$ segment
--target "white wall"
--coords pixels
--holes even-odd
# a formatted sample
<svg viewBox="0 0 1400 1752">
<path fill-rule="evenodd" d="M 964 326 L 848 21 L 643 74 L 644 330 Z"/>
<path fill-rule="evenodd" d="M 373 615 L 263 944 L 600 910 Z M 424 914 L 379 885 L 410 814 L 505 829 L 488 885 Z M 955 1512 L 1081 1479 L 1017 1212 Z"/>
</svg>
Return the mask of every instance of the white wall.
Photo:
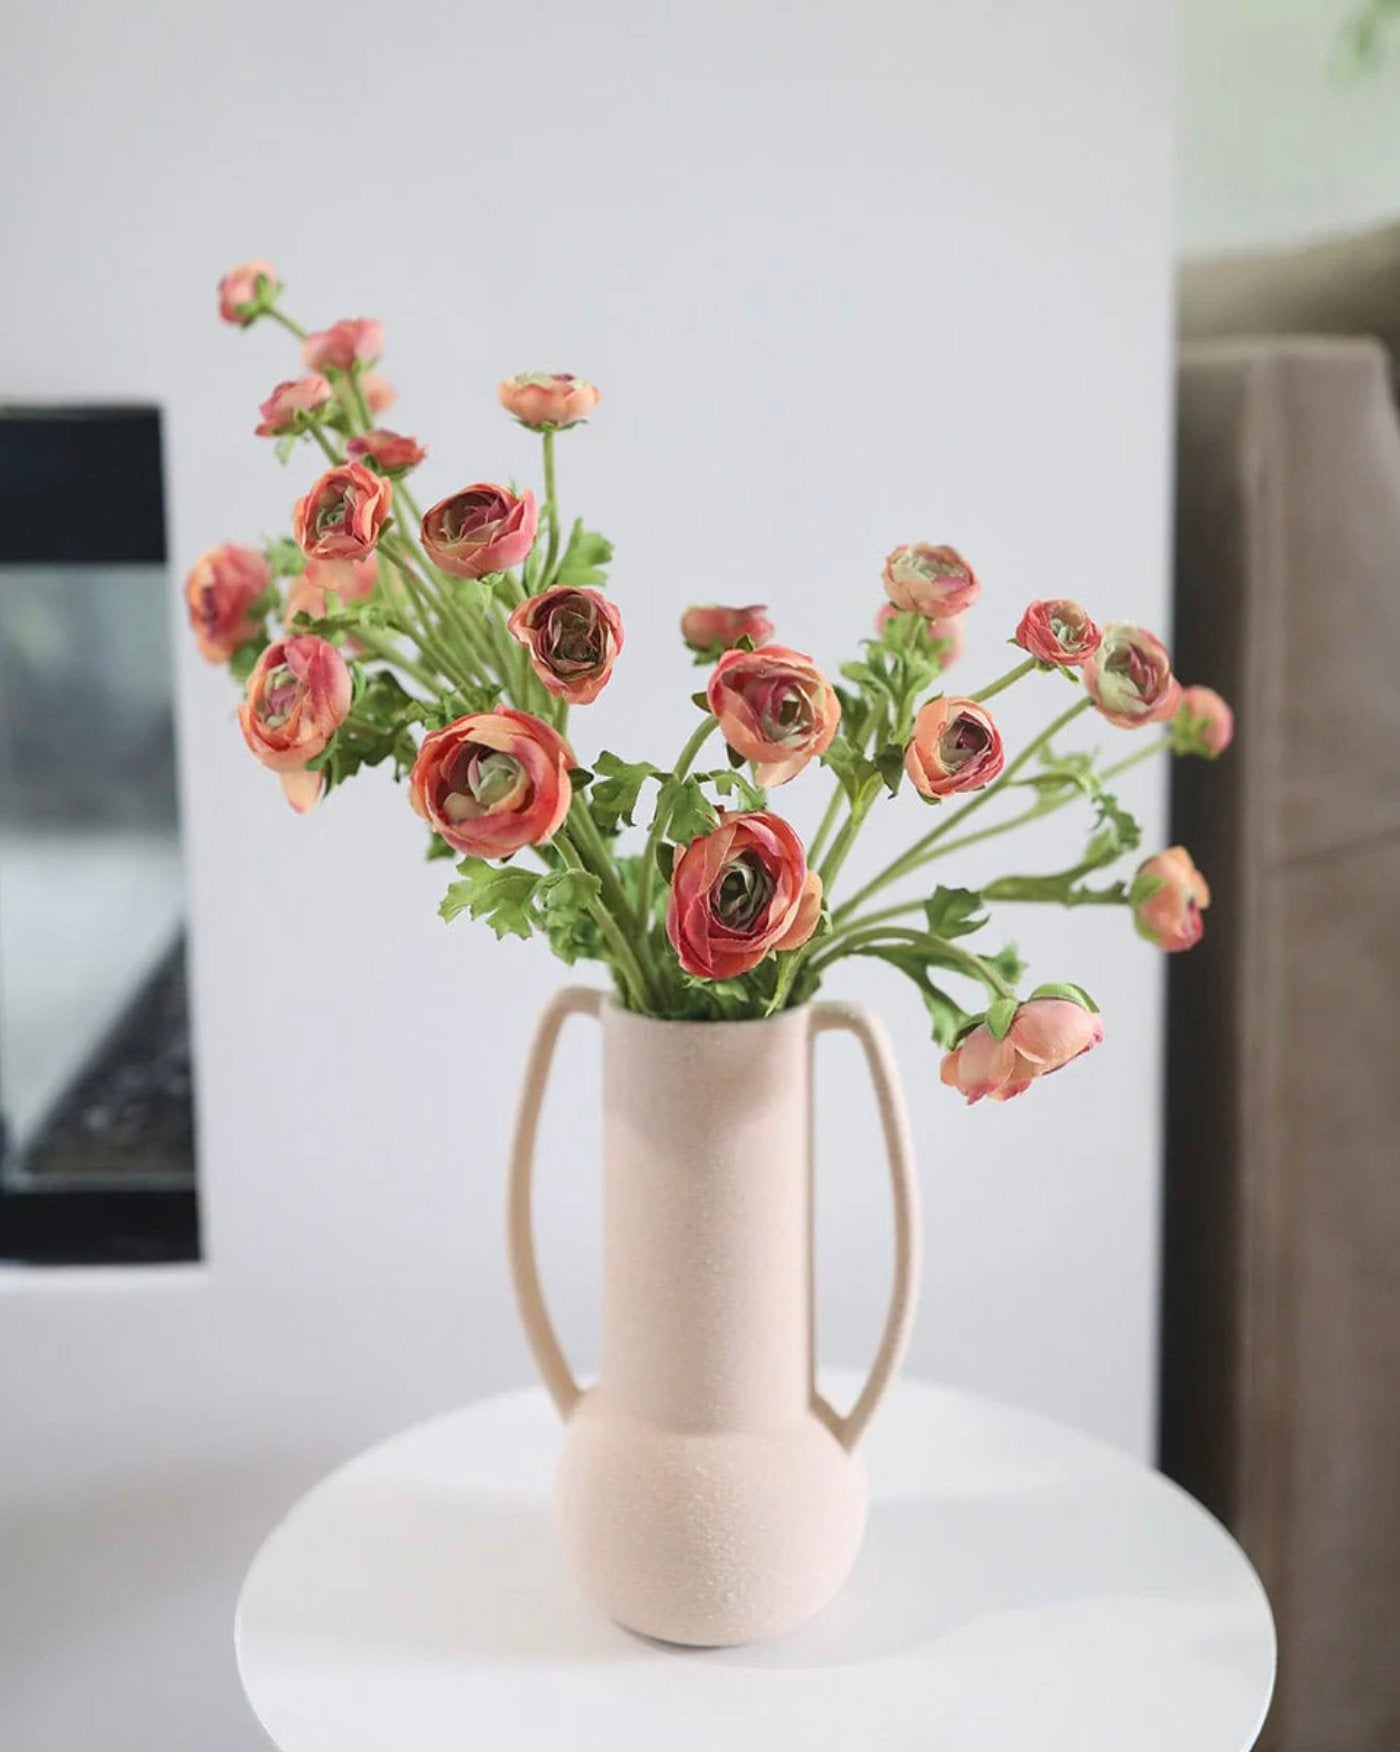
<svg viewBox="0 0 1400 1752">
<path fill-rule="evenodd" d="M 1389 30 L 1387 55 L 1375 70 L 1360 74 L 1343 46 L 1342 29 L 1359 9 L 1358 0 L 1183 0 L 1181 33 L 1181 86 L 1178 233 L 1185 253 L 1210 252 L 1286 241 L 1396 218 L 1400 205 L 1400 29 Z"/>
<path fill-rule="evenodd" d="M 966 673 L 995 674 L 1025 599 L 1064 592 L 1118 617 L 1165 620 L 1170 31 L 1154 0 L 1020 0 L 992 9 L 904 0 L 849 6 L 448 5 L 21 7 L 10 0 L 0 99 L 12 145 L 3 219 L 4 383 L 17 396 L 150 396 L 167 408 L 176 555 L 282 528 L 310 461 L 280 470 L 250 434 L 257 400 L 293 366 L 277 331 L 236 334 L 213 321 L 212 282 L 226 263 L 258 252 L 283 268 L 290 308 L 311 324 L 366 311 L 387 320 L 397 424 L 430 442 L 425 492 L 531 468 L 530 443 L 492 404 L 505 371 L 566 365 L 597 378 L 607 397 L 590 429 L 563 445 L 563 494 L 617 538 L 628 660 L 578 736 L 656 755 L 680 743 L 694 683 L 673 631 L 687 599 L 767 599 L 785 636 L 834 664 L 874 613 L 880 556 L 896 541 L 925 535 L 962 544 L 987 577 Z M 517 1069 L 535 1010 L 562 974 L 543 954 L 434 917 L 442 881 L 400 792 L 371 778 L 308 822 L 293 818 L 235 735 L 230 691 L 180 640 L 179 688 L 194 930 L 207 1265 L 168 1273 L 15 1274 L 0 1280 L 1 1696 L 6 1752 L 249 1751 L 260 1742 L 236 1693 L 227 1628 L 241 1568 L 277 1512 L 330 1461 L 410 1418 L 527 1376 L 501 1261 L 502 1160 Z M 944 1091 L 913 994 L 871 974 L 841 984 L 879 1004 L 894 1028 L 923 1158 L 928 1266 L 911 1367 L 1055 1412 L 1142 1453 L 1151 1445 L 1160 964 L 1117 915 L 1012 920 L 1040 975 L 1081 977 L 1104 1002 L 1109 1041 L 1097 1055 L 1008 1108 L 965 1111 Z M 840 1093 L 856 1062 L 833 1042 L 823 1105 L 823 1348 L 829 1362 L 866 1355 L 884 1296 L 886 1200 L 868 1100 Z M 545 1136 L 546 1272 L 562 1326 L 585 1365 L 596 1327 L 596 1047 L 571 1040 Z M 1007 701 L 1014 737 L 1060 705 L 1064 688 L 1045 677 Z M 912 800 L 870 837 L 869 867 L 920 823 Z M 1047 835 L 1017 861 L 1045 868 L 1077 838 Z M 1157 778 L 1134 783 L 1155 838 Z M 816 782 L 790 794 L 802 821 L 815 813 Z"/>
</svg>

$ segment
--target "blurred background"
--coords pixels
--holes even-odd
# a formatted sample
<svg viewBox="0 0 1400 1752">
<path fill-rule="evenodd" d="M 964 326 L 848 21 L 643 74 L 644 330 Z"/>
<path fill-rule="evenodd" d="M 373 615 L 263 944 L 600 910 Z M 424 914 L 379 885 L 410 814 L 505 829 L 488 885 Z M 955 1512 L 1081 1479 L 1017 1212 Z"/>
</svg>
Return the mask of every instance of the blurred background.
<svg viewBox="0 0 1400 1752">
<path fill-rule="evenodd" d="M 1221 762 L 1139 767 L 1120 787 L 1151 849 L 1184 839 L 1215 889 L 1204 944 L 1170 966 L 1113 911 L 1003 914 L 1038 978 L 1082 981 L 1106 1012 L 1103 1049 L 1007 1108 L 966 1110 L 940 1086 L 923 1010 L 894 978 L 846 963 L 842 990 L 876 1006 L 894 1034 L 922 1161 L 927 1250 L 910 1370 L 1043 1410 L 1168 1467 L 1244 1539 L 1278 1611 L 1284 1659 L 1269 1744 L 1287 1752 L 1389 1752 L 1400 1740 L 1388 1631 L 1400 1593 L 1400 1111 L 1395 1084 L 1400 868 L 1400 439 L 1393 388 L 1400 333 L 1400 19 L 1327 0 L 1018 0 L 986 10 L 939 0 L 814 4 L 448 6 L 73 4 L 40 12 L 1 0 L 0 108 L 9 142 L 0 211 L 0 1408 L 0 1744 L 17 1752 L 250 1752 L 263 1742 L 237 1690 L 229 1631 L 239 1581 L 264 1532 L 326 1467 L 412 1419 L 531 1377 L 505 1277 L 502 1178 L 515 1085 L 534 1016 L 562 973 L 544 951 L 435 916 L 444 880 L 400 791 L 379 773 L 298 820 L 240 742 L 228 679 L 201 663 L 184 628 L 179 579 L 206 547 L 278 536 L 315 470 L 305 446 L 282 468 L 252 432 L 260 399 L 297 368 L 289 336 L 217 323 L 213 284 L 236 260 L 270 258 L 302 323 L 382 317 L 396 426 L 428 444 L 422 492 L 533 473 L 535 445 L 495 407 L 494 384 L 514 370 L 573 369 L 602 385 L 599 414 L 560 446 L 562 506 L 613 537 L 629 659 L 589 718 L 590 744 L 663 760 L 689 729 L 694 678 L 675 621 L 691 600 L 767 601 L 782 636 L 832 667 L 870 627 L 883 554 L 905 539 L 955 542 L 985 579 L 959 673 L 992 676 L 1027 599 L 1063 595 L 1170 635 L 1182 679 L 1217 687 L 1238 710 L 1239 738 Z M 824 1364 L 867 1358 L 883 1313 L 890 1241 L 877 1129 L 855 1056 L 830 1043 L 819 1096 L 819 1333 Z M 561 1329 L 583 1370 L 597 1342 L 597 1044 L 567 1041 L 541 1142 L 541 1264 Z M 1050 870 L 1078 853 L 1082 826 L 1042 822 L 1015 862 Z M 859 856 L 872 871 L 908 839 L 907 814 L 877 812 Z M 1007 697 L 1009 739 L 1049 716 L 1044 681 Z M 810 829 L 822 795 L 795 785 L 792 816 Z"/>
</svg>

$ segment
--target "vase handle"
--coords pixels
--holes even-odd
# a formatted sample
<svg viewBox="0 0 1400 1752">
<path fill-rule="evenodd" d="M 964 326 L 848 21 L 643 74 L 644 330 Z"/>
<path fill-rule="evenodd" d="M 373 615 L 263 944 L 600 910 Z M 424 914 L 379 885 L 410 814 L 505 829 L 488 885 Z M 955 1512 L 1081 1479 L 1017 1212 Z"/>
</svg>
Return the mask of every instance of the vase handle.
<svg viewBox="0 0 1400 1752">
<path fill-rule="evenodd" d="M 812 1005 L 812 1035 L 836 1030 L 857 1036 L 873 1081 L 890 1170 L 894 1220 L 894 1276 L 888 1311 L 869 1375 L 851 1410 L 843 1416 L 818 1399 L 839 1441 L 849 1450 L 854 1449 L 885 1394 L 904 1353 L 912 1325 L 919 1268 L 920 1237 L 917 1180 L 908 1118 L 888 1037 L 878 1020 L 862 1007 L 847 1003 L 819 1002 Z"/>
<path fill-rule="evenodd" d="M 572 1373 L 549 1316 L 540 1281 L 534 1245 L 532 1213 L 532 1184 L 538 1121 L 560 1031 L 566 1019 L 575 1013 L 600 1018 L 604 994 L 594 989 L 573 986 L 557 992 L 542 1012 L 530 1051 L 521 1090 L 510 1162 L 508 1200 L 508 1257 L 519 1317 L 539 1373 L 560 1415 L 567 1420 L 582 1392 Z"/>
</svg>

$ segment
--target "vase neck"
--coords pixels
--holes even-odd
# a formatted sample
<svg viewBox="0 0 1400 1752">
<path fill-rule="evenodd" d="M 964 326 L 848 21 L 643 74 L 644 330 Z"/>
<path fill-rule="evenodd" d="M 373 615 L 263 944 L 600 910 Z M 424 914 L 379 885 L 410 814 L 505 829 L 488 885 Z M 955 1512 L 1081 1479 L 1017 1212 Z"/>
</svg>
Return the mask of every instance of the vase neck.
<svg viewBox="0 0 1400 1752">
<path fill-rule="evenodd" d="M 806 1012 L 790 1012 L 766 1022 L 699 1024 L 661 1022 L 613 1010 L 604 1032 L 604 1275 L 601 1383 L 615 1407 L 657 1424 L 689 1429 L 763 1427 L 806 1412 L 812 1395 L 812 1259 L 810 1033 Z"/>
</svg>

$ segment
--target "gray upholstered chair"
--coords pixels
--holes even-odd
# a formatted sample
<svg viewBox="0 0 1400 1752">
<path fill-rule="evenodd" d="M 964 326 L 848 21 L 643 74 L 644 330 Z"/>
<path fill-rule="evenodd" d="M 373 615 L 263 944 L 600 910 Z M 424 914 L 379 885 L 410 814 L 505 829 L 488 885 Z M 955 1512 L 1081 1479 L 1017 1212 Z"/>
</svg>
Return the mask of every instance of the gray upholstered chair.
<svg viewBox="0 0 1400 1752">
<path fill-rule="evenodd" d="M 1255 1561 L 1276 1608 L 1281 1638 L 1280 1686 L 1265 1743 L 1276 1752 L 1395 1752 L 1400 1740 L 1400 1168 L 1400 430 L 1393 385 L 1400 333 L 1400 226 L 1366 238 L 1258 261 L 1194 265 L 1182 278 L 1175 654 L 1182 677 L 1216 686 L 1238 708 L 1238 741 L 1218 765 L 1174 763 L 1174 837 L 1190 845 L 1215 889 L 1204 945 L 1171 964 L 1162 1421 L 1163 1465 L 1227 1521 Z"/>
</svg>

